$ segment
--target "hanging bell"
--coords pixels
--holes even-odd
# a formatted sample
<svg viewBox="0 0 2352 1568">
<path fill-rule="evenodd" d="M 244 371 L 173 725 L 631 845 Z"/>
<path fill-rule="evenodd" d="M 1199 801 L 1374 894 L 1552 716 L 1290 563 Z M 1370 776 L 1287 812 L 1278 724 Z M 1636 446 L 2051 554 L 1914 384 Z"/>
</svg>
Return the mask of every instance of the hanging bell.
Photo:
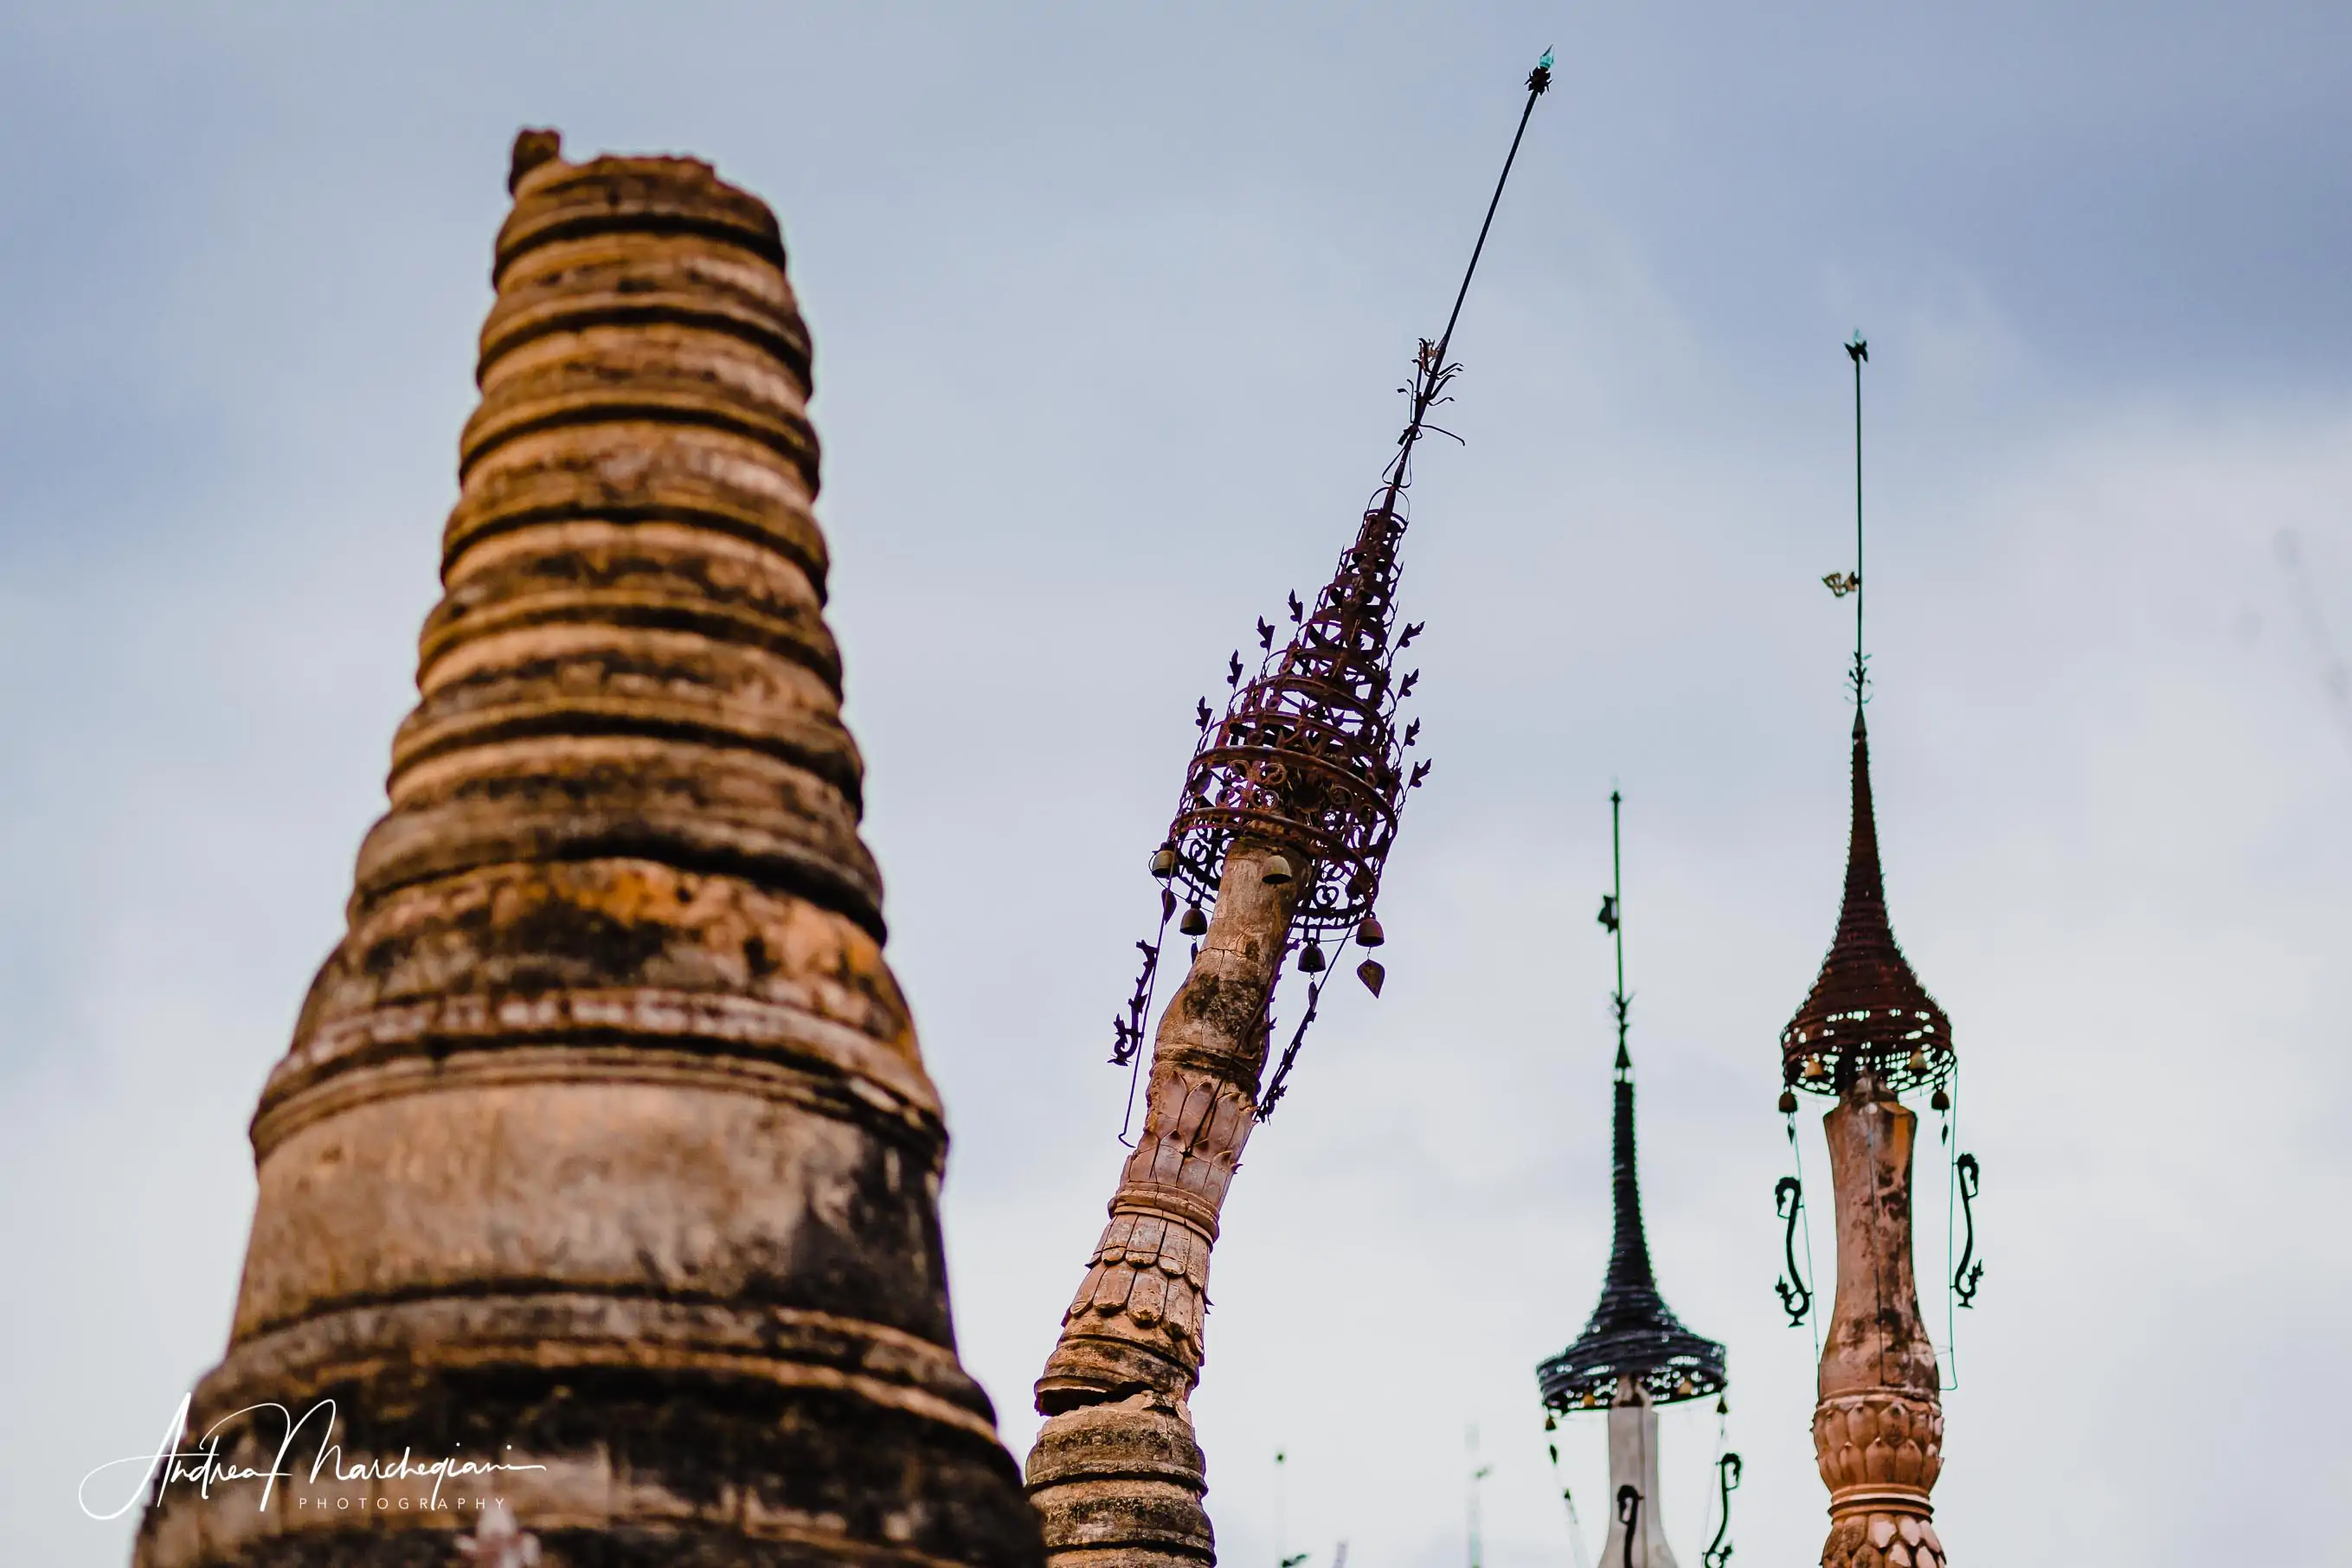
<svg viewBox="0 0 2352 1568">
<path fill-rule="evenodd" d="M 1359 945 L 1368 949 L 1383 945 L 1385 939 L 1384 931 L 1376 917 L 1368 913 L 1359 926 L 1355 939 Z"/>
<path fill-rule="evenodd" d="M 1948 1093 L 1943 1088 L 1939 1087 L 1934 1090 L 1930 1100 L 1931 1108 L 1937 1112 L 1944 1112 L 1949 1110 L 1951 1102 Z"/>
<path fill-rule="evenodd" d="M 1696 1393 L 1696 1386 L 1686 1373 L 1677 1381 L 1675 1391 L 1677 1398 L 1689 1398 Z"/>
<path fill-rule="evenodd" d="M 1924 1048 L 1915 1046 L 1906 1061 L 1906 1068 L 1914 1077 L 1925 1077 L 1928 1070 L 1928 1061 Z"/>
<path fill-rule="evenodd" d="M 1727 1395 L 1719 1394 L 1716 1409 L 1716 1413 L 1720 1416 L 1727 1415 L 1728 1411 Z"/>
<path fill-rule="evenodd" d="M 1828 1068 L 1818 1056 L 1805 1058 L 1801 1076 L 1808 1082 L 1817 1082 L 1828 1077 Z"/>
<path fill-rule="evenodd" d="M 1262 880 L 1266 886 L 1284 886 L 1295 880 L 1296 873 L 1290 860 L 1283 854 L 1277 853 L 1269 857 L 1263 868 Z"/>
<path fill-rule="evenodd" d="M 1556 1415 L 1547 1409 L 1544 1428 L 1548 1432 L 1557 1430 L 1557 1424 Z"/>
<path fill-rule="evenodd" d="M 1318 942 L 1310 940 L 1305 946 L 1300 955 L 1298 967 L 1301 972 L 1310 973 L 1319 973 L 1327 967 L 1326 956 Z"/>
<path fill-rule="evenodd" d="M 1362 984 L 1377 998 L 1381 994 L 1385 974 L 1384 967 L 1376 960 L 1366 959 L 1358 967 L 1356 972 Z"/>
<path fill-rule="evenodd" d="M 1200 904 L 1196 901 L 1189 904 L 1179 922 L 1180 933 L 1189 937 L 1196 937 L 1205 934 L 1208 929 L 1208 921 Z"/>
<path fill-rule="evenodd" d="M 1178 852 L 1172 844 L 1164 845 L 1152 855 L 1150 861 L 1150 874 L 1154 877 L 1165 880 L 1172 876 L 1178 866 Z"/>
<path fill-rule="evenodd" d="M 1792 1089 L 1784 1088 L 1778 1098 L 1778 1110 L 1781 1114 L 1791 1115 L 1796 1111 L 1798 1105 L 1797 1096 Z"/>
</svg>

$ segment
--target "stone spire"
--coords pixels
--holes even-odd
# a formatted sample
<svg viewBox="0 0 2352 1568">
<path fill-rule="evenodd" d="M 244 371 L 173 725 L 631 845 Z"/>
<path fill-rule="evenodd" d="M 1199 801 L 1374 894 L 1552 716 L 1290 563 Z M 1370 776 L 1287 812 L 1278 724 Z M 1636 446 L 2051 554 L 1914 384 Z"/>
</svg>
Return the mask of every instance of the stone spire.
<svg viewBox="0 0 2352 1568">
<path fill-rule="evenodd" d="M 394 740 L 389 810 L 361 847 L 346 934 L 320 973 L 251 1126 L 260 1191 L 227 1354 L 194 1394 L 193 1435 L 220 1426 L 223 1458 L 268 1468 L 287 1419 L 334 1401 L 302 1431 L 266 1509 L 255 1485 L 160 1488 L 136 1549 L 142 1568 L 415 1565 L 494 1558 L 617 1567 L 835 1561 L 1024 1568 L 1041 1558 L 1036 1526 L 983 1393 L 958 1363 L 937 1213 L 946 1132 L 904 1000 L 884 957 L 880 879 L 858 836 L 862 762 L 840 715 L 840 657 L 823 616 L 827 547 L 812 514 L 819 449 L 806 416 L 811 353 L 770 209 L 696 161 L 625 156 L 566 163 L 552 132 L 519 137 L 456 505 L 443 539 L 444 595 L 421 637 L 417 705 Z M 431 1481 L 310 1479 L 320 1442 L 340 1444 L 341 1466 L 497 1459 L 499 1474 Z"/>
<path fill-rule="evenodd" d="M 1675 1568 L 1658 1501 L 1658 1405 L 1720 1394 L 1727 1385 L 1725 1348 L 1687 1330 L 1658 1292 L 1641 1211 L 1636 1152 L 1633 1074 L 1628 1041 L 1631 996 L 1624 984 L 1621 858 L 1616 855 L 1619 796 L 1612 793 L 1612 856 L 1620 868 L 1600 918 L 1617 943 L 1617 990 L 1612 999 L 1618 1028 L 1612 1123 L 1612 1247 L 1599 1302 L 1574 1344 L 1538 1366 L 1538 1387 L 1548 1410 L 1556 1414 L 1606 1407 L 1609 1413 L 1610 1495 L 1614 1500 L 1630 1488 L 1641 1498 L 1629 1553 L 1625 1516 L 1614 1513 L 1601 1561 L 1604 1564 L 1632 1563 L 1634 1568 Z"/>
<path fill-rule="evenodd" d="M 1861 632 L 1861 382 L 1868 347 L 1858 334 L 1846 347 L 1855 371 L 1857 567 L 1827 579 L 1833 593 L 1856 598 L 1856 646 L 1851 682 L 1857 709 L 1853 731 L 1852 825 L 1843 901 L 1833 941 L 1811 991 L 1782 1035 L 1783 1113 L 1794 1114 L 1799 1089 L 1836 1098 L 1824 1121 L 1835 1202 L 1837 1282 L 1821 1361 L 1813 1434 L 1820 1473 L 1830 1490 L 1831 1531 L 1823 1552 L 1824 1568 L 1944 1568 L 1928 1497 L 1941 1467 L 1940 1383 L 1934 1347 L 1922 1322 L 1913 1270 L 1913 1153 L 1918 1118 L 1897 1096 L 1925 1087 L 1942 1108 L 1956 1063 L 1947 1018 L 1917 979 L 1893 936 L 1884 889 L 1862 705 L 1869 684 Z"/>
</svg>

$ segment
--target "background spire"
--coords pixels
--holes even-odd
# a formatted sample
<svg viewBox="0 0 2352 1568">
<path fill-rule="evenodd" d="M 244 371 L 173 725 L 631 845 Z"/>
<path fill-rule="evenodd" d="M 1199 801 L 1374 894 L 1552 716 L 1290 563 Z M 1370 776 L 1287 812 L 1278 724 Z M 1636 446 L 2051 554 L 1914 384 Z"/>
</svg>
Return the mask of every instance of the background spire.
<svg viewBox="0 0 2352 1568">
<path fill-rule="evenodd" d="M 1622 1079 L 1632 1071 L 1628 1042 L 1630 997 L 1625 988 L 1622 896 L 1622 842 L 1620 830 L 1622 795 L 1613 789 L 1610 798 L 1612 809 L 1612 891 L 1604 898 L 1600 921 L 1611 932 L 1614 945 L 1616 986 L 1612 997 L 1617 1037 L 1616 1071 Z"/>
<path fill-rule="evenodd" d="M 1811 992 L 1781 1037 L 1785 1086 L 1827 1094 L 1841 1093 L 1856 1071 L 1867 1069 L 1897 1092 L 1924 1086 L 1940 1089 L 1955 1066 L 1947 1018 L 1915 974 L 1892 934 L 1876 833 L 1866 733 L 1862 715 L 1867 683 L 1863 614 L 1862 367 L 1868 358 L 1867 344 L 1858 331 L 1844 347 L 1853 366 L 1855 395 L 1855 564 L 1852 574 L 1831 574 L 1824 581 L 1835 595 L 1855 597 L 1855 652 L 1850 680 L 1857 708 L 1853 736 L 1851 837 L 1843 900 L 1833 941 Z"/>
<path fill-rule="evenodd" d="M 1617 1034 L 1612 1114 L 1612 1246 L 1601 1299 L 1576 1342 L 1538 1368 L 1538 1384 L 1546 1405 L 1556 1410 L 1608 1406 L 1620 1396 L 1619 1379 L 1630 1376 L 1654 1403 L 1667 1403 L 1720 1392 L 1727 1384 L 1724 1347 L 1685 1329 L 1658 1294 L 1640 1206 L 1633 1084 L 1628 1038 L 1630 999 L 1624 982 L 1622 897 L 1622 794 L 1612 791 L 1612 889 L 1604 896 L 1598 919 L 1615 943 L 1616 987 L 1611 998 Z"/>
</svg>

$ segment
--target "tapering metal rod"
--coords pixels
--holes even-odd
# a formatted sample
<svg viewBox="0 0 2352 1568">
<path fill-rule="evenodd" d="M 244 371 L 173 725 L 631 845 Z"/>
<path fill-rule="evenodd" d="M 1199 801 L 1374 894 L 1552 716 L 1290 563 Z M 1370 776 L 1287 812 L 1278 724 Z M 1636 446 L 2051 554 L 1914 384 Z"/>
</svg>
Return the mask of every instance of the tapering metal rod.
<svg viewBox="0 0 2352 1568">
<path fill-rule="evenodd" d="M 1442 362 L 1457 322 L 1487 237 L 1537 100 L 1549 88 L 1551 51 L 1548 47 L 1539 64 L 1529 76 L 1528 98 L 1505 163 L 1474 247 L 1474 250 L 1446 325 L 1438 345 L 1438 357 Z"/>
<path fill-rule="evenodd" d="M 1627 1041 L 1630 998 L 1626 995 L 1622 929 L 1624 919 L 1622 891 L 1621 793 L 1613 789 L 1610 799 L 1612 806 L 1612 902 L 1616 917 L 1612 927 L 1615 951 L 1616 986 L 1612 1000 L 1615 1014 L 1621 1068 L 1628 1059 Z"/>
<path fill-rule="evenodd" d="M 1403 486 L 1412 453 L 1421 433 L 1427 414 L 1445 380 L 1446 355 L 1473 279 L 1536 102 L 1550 86 L 1551 52 L 1549 47 L 1528 79 L 1528 98 L 1444 329 L 1433 352 L 1424 355 L 1417 369 L 1409 421 L 1399 440 L 1400 450 L 1391 466 L 1381 510 L 1391 512 Z"/>
<path fill-rule="evenodd" d="M 1864 626 L 1864 608 L 1866 588 L 1864 569 L 1863 405 L 1862 395 L 1862 367 L 1868 358 L 1868 344 L 1858 329 L 1853 340 L 1845 345 L 1853 364 L 1854 382 L 1854 447 L 1856 545 L 1853 578 L 1856 618 L 1853 676 L 1857 706 L 1863 700 L 1865 663 Z"/>
</svg>

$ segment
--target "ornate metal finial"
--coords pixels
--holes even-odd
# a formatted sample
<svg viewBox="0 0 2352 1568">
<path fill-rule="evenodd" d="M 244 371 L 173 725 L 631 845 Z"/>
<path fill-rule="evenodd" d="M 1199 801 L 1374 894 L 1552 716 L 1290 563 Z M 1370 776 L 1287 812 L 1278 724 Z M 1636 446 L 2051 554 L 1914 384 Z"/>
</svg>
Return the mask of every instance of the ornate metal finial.
<svg viewBox="0 0 2352 1568">
<path fill-rule="evenodd" d="M 1841 577 L 1835 573 L 1823 579 L 1837 597 L 1852 595 L 1855 602 L 1855 647 L 1853 662 L 1849 678 L 1857 709 L 1867 701 L 1867 678 L 1864 635 L 1863 558 L 1864 551 L 1862 455 L 1862 368 L 1868 359 L 1868 345 L 1858 328 L 1844 347 L 1853 366 L 1855 424 L 1854 429 L 1856 542 L 1853 570 Z"/>
<path fill-rule="evenodd" d="M 1621 1378 L 1632 1378 L 1658 1405 L 1719 1394 L 1727 1384 L 1724 1346 L 1687 1331 L 1664 1301 L 1656 1288 L 1641 1212 L 1635 1147 L 1634 1093 L 1628 1037 L 1630 997 L 1624 984 L 1622 890 L 1621 795 L 1612 792 L 1612 894 L 1604 901 L 1602 922 L 1615 941 L 1618 982 L 1611 1001 L 1618 1036 L 1614 1084 L 1612 1180 L 1613 1242 L 1601 1299 L 1577 1342 L 1537 1369 L 1544 1405 L 1554 1410 L 1606 1407 L 1617 1399 Z"/>
<path fill-rule="evenodd" d="M 1257 621 L 1261 664 L 1245 682 L 1241 654 L 1231 655 L 1226 681 L 1233 692 L 1221 717 L 1202 698 L 1195 711 L 1200 738 L 1169 828 L 1150 864 L 1162 881 L 1161 930 L 1181 901 L 1186 932 L 1206 931 L 1204 905 L 1215 900 L 1230 850 L 1244 839 L 1274 845 L 1299 886 L 1289 930 L 1301 970 L 1314 976 L 1302 1016 L 1261 1101 L 1261 1116 L 1270 1113 L 1317 1008 L 1332 947 L 1381 945 L 1385 935 L 1374 911 L 1406 792 L 1425 783 L 1433 764 L 1407 758 L 1419 741 L 1419 722 L 1401 723 L 1400 707 L 1419 681 L 1419 670 L 1397 668 L 1423 625 L 1397 623 L 1395 595 L 1414 451 L 1461 366 L 1449 360 L 1450 343 L 1534 106 L 1550 84 L 1549 51 L 1528 77 L 1527 101 L 1444 331 L 1419 342 L 1408 385 L 1409 416 L 1353 540 L 1310 607 L 1290 594 L 1291 637 L 1276 647 L 1272 622 Z M 1153 995 L 1160 942 L 1144 942 L 1141 970 L 1125 1011 L 1114 1019 L 1113 1063 L 1135 1062 Z M 1368 956 L 1356 973 L 1376 997 L 1383 987 L 1385 967 Z"/>
<path fill-rule="evenodd" d="M 1150 869 L 1160 879 L 1160 939 L 1144 943 L 1142 973 L 1117 1026 L 1114 1060 L 1135 1067 L 1142 1090 L 1142 1123 L 1112 1198 L 1109 1215 L 1034 1390 L 1042 1425 L 1025 1472 L 1051 1568 L 1078 1568 L 1116 1559 L 1129 1568 L 1199 1568 L 1215 1558 L 1215 1537 L 1201 1502 L 1207 1479 L 1188 1404 L 1203 1363 L 1209 1273 L 1223 1206 L 1250 1135 L 1276 1102 L 1336 958 L 1326 939 L 1377 946 L 1383 936 L 1373 910 L 1403 794 L 1427 777 L 1428 763 L 1408 763 L 1419 724 L 1399 726 L 1397 709 L 1418 678 L 1396 668 L 1420 627 L 1396 623 L 1394 595 L 1411 459 L 1428 416 L 1454 373 L 1446 352 L 1478 254 L 1475 250 L 1444 334 L 1417 350 L 1405 429 L 1331 581 L 1310 605 L 1291 595 L 1286 640 L 1266 618 L 1256 622 L 1259 669 L 1245 682 L 1238 653 L 1225 668 L 1233 693 L 1222 717 L 1199 703 L 1200 741 Z M 1198 942 L 1143 1053 L 1160 946 L 1181 900 L 1180 932 Z M 1275 991 L 1289 954 L 1309 981 L 1301 1017 L 1268 1082 Z M 1548 72 L 1530 80 L 1505 179 Z M 1377 995 L 1383 971 L 1369 958 L 1356 972 Z M 1490 226 L 1504 185 L 1499 179 L 1486 214 Z"/>
<path fill-rule="evenodd" d="M 1915 974 L 1893 936 L 1887 914 L 1869 773 L 1866 728 L 1861 706 L 1869 699 L 1863 615 L 1862 368 L 1869 354 L 1860 331 L 1844 346 L 1853 365 L 1855 392 L 1856 550 L 1853 572 L 1826 579 L 1835 595 L 1855 598 L 1855 647 L 1849 680 L 1857 708 L 1853 731 L 1852 829 L 1844 897 L 1835 937 L 1811 993 L 1782 1035 L 1785 1084 L 1790 1088 L 1836 1095 L 1863 1069 L 1897 1093 L 1919 1087 L 1942 1087 L 1956 1067 L 1947 1018 Z"/>
</svg>

